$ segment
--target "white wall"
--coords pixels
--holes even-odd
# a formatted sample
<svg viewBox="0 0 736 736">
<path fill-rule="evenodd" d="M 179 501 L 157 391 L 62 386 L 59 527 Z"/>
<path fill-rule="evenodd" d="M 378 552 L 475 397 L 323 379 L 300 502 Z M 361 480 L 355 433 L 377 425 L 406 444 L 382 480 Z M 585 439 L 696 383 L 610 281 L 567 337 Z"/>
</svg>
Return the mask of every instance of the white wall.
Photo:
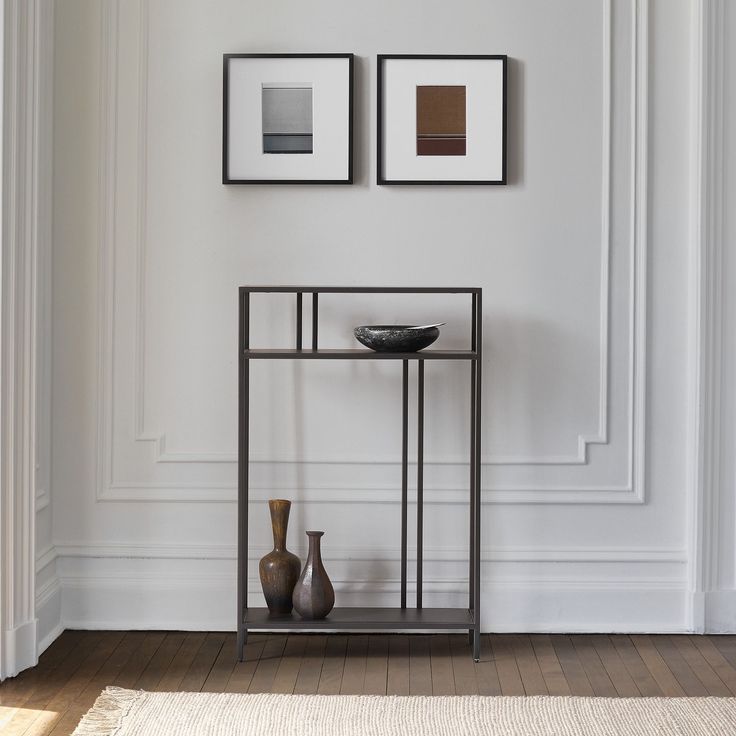
<svg viewBox="0 0 736 736">
<path fill-rule="evenodd" d="M 692 3 L 685 0 L 457 1 L 450 18 L 441 3 L 242 2 L 67 0 L 56 7 L 53 316 L 53 532 L 68 627 L 230 628 L 235 624 L 236 286 L 247 283 L 477 285 L 484 288 L 483 625 L 484 630 L 684 631 L 694 628 L 691 455 L 692 375 L 688 364 L 692 243 Z M 253 564 L 269 547 L 266 499 L 278 495 L 294 499 L 289 545 L 302 554 L 305 527 L 325 528 L 324 555 L 341 603 L 393 603 L 398 597 L 399 376 L 391 365 L 281 365 L 253 367 Z M 355 185 L 348 187 L 223 187 L 220 182 L 222 52 L 352 51 L 356 54 Z M 509 55 L 509 187 L 378 187 L 375 183 L 375 53 L 505 53 Z M 428 366 L 425 602 L 465 601 L 467 377 L 457 365 Z M 323 299 L 324 343 L 350 345 L 350 326 L 377 320 L 447 321 L 441 344 L 460 346 L 468 330 L 459 300 Z M 253 344 L 284 346 L 294 324 L 290 303 L 255 302 Z"/>
</svg>

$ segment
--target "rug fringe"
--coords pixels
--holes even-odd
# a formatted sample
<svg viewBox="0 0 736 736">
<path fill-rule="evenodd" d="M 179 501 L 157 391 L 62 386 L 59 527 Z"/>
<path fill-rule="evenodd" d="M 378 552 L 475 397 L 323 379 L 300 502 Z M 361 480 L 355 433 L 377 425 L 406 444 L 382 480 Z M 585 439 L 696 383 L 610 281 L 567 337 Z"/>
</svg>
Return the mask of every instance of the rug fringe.
<svg viewBox="0 0 736 736">
<path fill-rule="evenodd" d="M 71 736 L 114 736 L 120 727 L 124 718 L 135 703 L 145 692 L 140 690 L 131 690 L 113 686 L 108 686 L 97 699 L 92 707 L 82 719 Z"/>
</svg>

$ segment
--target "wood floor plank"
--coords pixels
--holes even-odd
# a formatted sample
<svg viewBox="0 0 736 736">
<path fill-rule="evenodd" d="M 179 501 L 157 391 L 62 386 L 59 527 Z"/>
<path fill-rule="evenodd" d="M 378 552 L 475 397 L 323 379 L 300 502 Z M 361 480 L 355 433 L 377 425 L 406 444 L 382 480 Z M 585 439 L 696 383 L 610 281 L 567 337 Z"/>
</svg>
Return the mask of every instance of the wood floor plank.
<svg viewBox="0 0 736 736">
<path fill-rule="evenodd" d="M 645 663 L 628 635 L 610 635 L 609 638 L 627 670 L 634 681 L 641 695 L 645 697 L 661 697 L 663 693 L 660 687 Z"/>
<path fill-rule="evenodd" d="M 455 695 L 455 688 L 449 640 L 448 634 L 436 634 L 430 636 L 430 659 L 432 675 L 432 695 Z"/>
<path fill-rule="evenodd" d="M 714 645 L 719 651 L 725 659 L 729 662 L 732 667 L 736 668 L 736 637 L 721 635 L 710 637 Z"/>
<path fill-rule="evenodd" d="M 0 707 L 7 708 L 19 707 L 28 700 L 41 682 L 50 678 L 54 672 L 67 658 L 76 654 L 75 650 L 81 638 L 87 632 L 77 631 L 65 631 L 41 656 L 38 666 L 25 670 L 14 677 L 9 678 L 0 684 Z"/>
<path fill-rule="evenodd" d="M 711 639 L 711 637 L 699 635 L 691 635 L 689 639 L 728 688 L 732 695 L 736 695 L 736 670 L 721 653 L 717 648 Z"/>
<path fill-rule="evenodd" d="M 562 696 L 570 695 L 571 691 L 549 636 L 546 634 L 530 635 L 531 643 L 549 695 Z"/>
<path fill-rule="evenodd" d="M 287 639 L 283 654 L 280 661 L 272 686 L 272 692 L 277 693 L 292 694 L 294 689 L 298 675 L 301 662 L 306 647 L 308 636 L 301 634 L 290 634 Z"/>
<path fill-rule="evenodd" d="M 138 649 L 143 643 L 145 639 L 141 632 L 127 632 L 122 638 L 110 656 L 88 684 L 75 700 L 73 707 L 85 710 L 89 708 L 100 693 L 105 687 L 114 683 L 120 673 Z"/>
<path fill-rule="evenodd" d="M 139 678 L 135 684 L 135 689 L 141 689 L 150 691 L 155 690 L 158 684 L 182 646 L 186 638 L 186 634 L 182 632 L 168 632 L 164 641 L 151 659 Z"/>
<path fill-rule="evenodd" d="M 432 695 L 432 673 L 430 647 L 430 637 L 426 635 L 411 635 L 409 639 L 409 651 L 408 655 L 409 665 L 409 695 Z"/>
<path fill-rule="evenodd" d="M 641 692 L 631 676 L 609 637 L 605 635 L 591 636 L 591 641 L 605 669 L 619 696 L 624 697 L 641 697 Z"/>
<path fill-rule="evenodd" d="M 65 630 L 41 655 L 39 659 L 39 666 L 45 669 L 49 669 L 58 666 L 66 657 L 79 643 L 82 638 L 87 636 L 89 632 L 78 630 Z M 24 672 L 30 672 L 29 669 Z"/>
<path fill-rule="evenodd" d="M 348 635 L 335 635 L 328 638 L 321 670 L 317 692 L 320 694 L 339 694 L 342 682 L 348 641 Z"/>
<path fill-rule="evenodd" d="M 77 645 L 57 668 L 50 672 L 49 676 L 40 680 L 37 687 L 32 691 L 27 699 L 11 713 L 3 726 L 3 736 L 21 736 L 26 733 L 30 725 L 36 723 L 38 718 L 44 718 L 44 713 L 49 703 L 70 680 L 79 667 L 83 664 L 88 657 L 92 656 L 97 646 L 104 636 L 103 632 L 94 632 L 88 637 L 82 637 Z"/>
<path fill-rule="evenodd" d="M 56 670 L 67 658 L 76 656 L 75 650 L 83 633 L 79 631 L 69 631 L 63 633 L 46 651 L 42 656 L 38 666 L 24 671 L 12 678 L 8 678 L 0 684 L 0 728 L 9 721 L 19 707 L 24 705 L 43 682 L 49 680 L 54 674 Z"/>
<path fill-rule="evenodd" d="M 618 694 L 600 659 L 589 635 L 579 635 L 572 638 L 573 645 L 595 695 L 605 697 L 616 697 Z"/>
<path fill-rule="evenodd" d="M 104 637 L 104 632 L 92 632 L 89 636 L 82 637 L 78 644 L 60 664 L 45 677 L 41 678 L 31 694 L 19 708 L 15 710 L 10 719 L 2 727 L 3 736 L 20 736 L 29 732 L 32 726 L 40 729 L 45 722 L 54 720 L 58 714 L 47 711 L 48 705 L 69 682 L 73 675 L 84 663 L 88 658 L 94 655 L 95 650 Z"/>
<path fill-rule="evenodd" d="M 72 706 L 77 698 L 95 677 L 98 672 L 110 657 L 123 637 L 123 632 L 106 632 L 95 648 L 65 684 L 47 704 L 43 716 L 31 725 L 27 731 L 35 736 L 46 736 L 53 731 L 57 723 Z"/>
<path fill-rule="evenodd" d="M 502 634 L 491 636 L 491 645 L 502 694 L 505 695 L 524 695 L 525 693 L 523 685 L 513 650 L 512 640 L 509 635 Z"/>
<path fill-rule="evenodd" d="M 40 682 L 49 678 L 57 667 L 70 655 L 85 632 L 69 630 L 62 633 L 46 650 L 39 659 L 38 666 L 25 670 L 14 677 L 6 679 L 0 686 L 0 727 L 9 720 L 16 708 L 26 702 Z"/>
<path fill-rule="evenodd" d="M 480 661 L 474 664 L 479 694 L 489 696 L 501 695 L 501 687 L 495 662 L 493 659 L 490 636 L 486 634 L 481 636 L 481 644 Z"/>
<path fill-rule="evenodd" d="M 174 657 L 156 686 L 154 691 L 169 692 L 173 692 L 178 691 L 183 680 L 196 655 L 204 643 L 207 635 L 203 632 L 192 632 L 187 634 L 182 645 Z"/>
<path fill-rule="evenodd" d="M 732 695 L 731 691 L 688 637 L 683 635 L 678 635 L 669 637 L 680 654 L 692 671 L 704 686 L 708 694 L 712 696 L 728 697 Z"/>
<path fill-rule="evenodd" d="M 247 693 L 249 687 L 267 640 L 265 636 L 257 637 L 249 634 L 246 645 L 244 649 L 244 661 L 237 661 L 234 666 L 225 688 L 225 692 L 242 693 Z"/>
<path fill-rule="evenodd" d="M 325 635 L 311 635 L 301 662 L 294 690 L 294 694 L 314 694 L 318 692 L 320 677 L 325 655 L 325 651 L 328 637 Z"/>
<path fill-rule="evenodd" d="M 345 664 L 340 689 L 340 694 L 359 694 L 363 692 L 367 660 L 368 637 L 364 635 L 352 635 L 348 637 L 348 641 L 345 659 Z"/>
<path fill-rule="evenodd" d="M 387 687 L 388 655 L 388 636 L 384 635 L 375 635 L 368 638 L 368 651 L 366 661 L 366 669 L 364 683 L 363 694 L 385 695 Z"/>
<path fill-rule="evenodd" d="M 532 645 L 528 635 L 515 635 L 511 637 L 512 647 L 524 690 L 526 695 L 549 695 L 548 690 L 540 668 Z"/>
<path fill-rule="evenodd" d="M 112 684 L 126 664 L 142 644 L 145 639 L 141 632 L 129 632 L 124 635 L 110 656 L 70 706 L 61 718 L 52 732 L 50 736 L 67 736 L 85 713 L 91 708 L 94 702 L 107 685 Z"/>
<path fill-rule="evenodd" d="M 225 635 L 224 641 L 217 658 L 214 663 L 202 687 L 202 692 L 224 692 L 237 660 L 236 641 L 236 634 L 232 632 Z"/>
<path fill-rule="evenodd" d="M 549 637 L 572 694 L 576 696 L 591 696 L 595 694 L 592 686 L 588 679 L 586 672 L 579 658 L 570 636 L 556 634 Z"/>
<path fill-rule="evenodd" d="M 282 634 L 270 636 L 263 648 L 259 661 L 248 689 L 248 693 L 266 693 L 270 692 L 275 678 L 286 643 L 287 636 Z"/>
<path fill-rule="evenodd" d="M 382 694 L 521 694 L 650 696 L 736 696 L 736 638 L 672 635 L 484 635 L 481 639 L 481 662 L 473 663 L 464 635 L 358 635 L 260 634 L 248 636 L 244 663 L 236 662 L 234 633 L 139 632 L 67 632 L 51 647 L 36 668 L 0 684 L 0 730 L 4 736 L 68 736 L 105 686 L 110 684 L 154 690 L 181 690 Z"/>
<path fill-rule="evenodd" d="M 689 666 L 677 649 L 669 636 L 659 635 L 655 635 L 650 638 L 654 645 L 670 670 L 674 675 L 687 696 L 708 696 L 707 689 Z"/>
<path fill-rule="evenodd" d="M 125 688 L 133 688 L 154 655 L 165 639 L 165 633 L 159 632 L 144 633 L 142 642 L 122 669 L 113 684 Z"/>
<path fill-rule="evenodd" d="M 648 635 L 631 635 L 630 639 L 650 673 L 657 683 L 664 696 L 673 697 L 684 696 L 685 692 Z"/>
<path fill-rule="evenodd" d="M 224 643 L 224 633 L 210 633 L 206 635 L 204 642 L 197 652 L 179 685 L 177 690 L 189 692 L 196 692 L 200 691 Z"/>
<path fill-rule="evenodd" d="M 475 664 L 472 657 L 472 651 L 468 643 L 467 635 L 452 635 L 449 637 L 455 692 L 458 695 L 477 695 L 479 691 Z"/>
<path fill-rule="evenodd" d="M 407 635 L 400 634 L 389 636 L 389 649 L 387 679 L 387 695 L 410 695 L 410 669 L 409 646 L 410 639 L 416 638 Z"/>
</svg>

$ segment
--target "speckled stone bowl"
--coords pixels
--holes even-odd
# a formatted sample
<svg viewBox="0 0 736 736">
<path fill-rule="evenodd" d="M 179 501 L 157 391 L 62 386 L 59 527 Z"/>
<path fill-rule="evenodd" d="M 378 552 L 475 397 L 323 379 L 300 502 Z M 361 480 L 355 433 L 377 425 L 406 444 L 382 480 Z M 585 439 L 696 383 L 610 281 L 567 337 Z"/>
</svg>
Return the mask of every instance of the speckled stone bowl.
<svg viewBox="0 0 736 736">
<path fill-rule="evenodd" d="M 440 333 L 438 327 L 424 327 L 417 329 L 407 325 L 372 325 L 370 326 L 359 326 L 354 329 L 354 334 L 357 340 L 367 347 L 377 352 L 416 352 L 422 350 L 436 341 Z"/>
</svg>

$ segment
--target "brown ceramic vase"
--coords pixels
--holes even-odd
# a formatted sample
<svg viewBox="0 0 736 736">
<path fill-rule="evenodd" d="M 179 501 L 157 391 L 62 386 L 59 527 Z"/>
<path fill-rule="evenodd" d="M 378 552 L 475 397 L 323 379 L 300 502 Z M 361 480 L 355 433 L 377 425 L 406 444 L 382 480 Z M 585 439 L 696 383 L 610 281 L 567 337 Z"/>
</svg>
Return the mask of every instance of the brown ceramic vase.
<svg viewBox="0 0 736 736">
<path fill-rule="evenodd" d="M 320 547 L 320 539 L 323 535 L 324 531 L 307 531 L 306 533 L 309 538 L 309 549 L 307 561 L 293 592 L 293 602 L 294 608 L 304 619 L 313 620 L 325 618 L 333 608 L 335 599 L 334 590 L 322 563 Z"/>
<path fill-rule="evenodd" d="M 292 610 L 292 594 L 300 573 L 301 563 L 298 557 L 286 549 L 286 539 L 291 502 L 283 499 L 273 499 L 268 501 L 270 511 L 274 544 L 274 549 L 260 560 L 259 567 L 260 578 L 265 599 L 270 612 L 276 614 L 289 614 Z"/>
</svg>

